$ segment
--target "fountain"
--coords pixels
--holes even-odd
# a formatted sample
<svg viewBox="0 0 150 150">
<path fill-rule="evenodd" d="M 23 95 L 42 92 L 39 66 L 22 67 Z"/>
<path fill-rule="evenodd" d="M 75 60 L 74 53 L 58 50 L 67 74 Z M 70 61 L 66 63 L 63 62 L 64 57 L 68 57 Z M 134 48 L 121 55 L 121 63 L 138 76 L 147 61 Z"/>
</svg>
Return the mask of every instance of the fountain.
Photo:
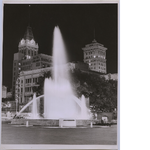
<svg viewBox="0 0 150 150">
<path fill-rule="evenodd" d="M 53 74 L 53 79 L 45 79 L 44 90 L 45 99 L 44 100 L 44 117 L 49 119 L 68 118 L 73 118 L 75 119 L 80 118 L 85 119 L 89 119 L 88 110 L 85 105 L 85 98 L 86 97 L 82 96 L 81 100 L 75 98 L 75 95 L 73 91 L 70 83 L 68 79 L 69 77 L 66 59 L 64 42 L 59 29 L 58 27 L 55 27 L 54 31 L 53 52 L 53 71 L 52 76 Z M 79 103 L 75 102 L 79 100 Z"/>
<path fill-rule="evenodd" d="M 37 108 L 36 94 L 35 92 L 33 96 L 32 110 L 32 119 L 39 119 Z"/>
<path fill-rule="evenodd" d="M 52 78 L 46 78 L 44 84 L 44 95 L 41 96 L 36 98 L 36 96 L 34 93 L 33 100 L 23 107 L 21 111 L 18 114 L 18 115 L 24 110 L 31 104 L 32 104 L 32 119 L 38 119 L 37 101 L 40 97 L 44 97 L 44 119 L 55 120 L 57 120 L 61 118 L 68 119 L 77 119 L 88 120 L 92 117 L 91 116 L 90 112 L 86 105 L 86 100 L 83 94 L 79 100 L 75 95 L 75 93 L 72 89 L 71 83 L 69 81 L 69 75 L 68 71 L 67 62 L 65 51 L 65 48 L 63 40 L 59 27 L 55 27 L 54 31 L 53 40 L 53 63 Z"/>
</svg>

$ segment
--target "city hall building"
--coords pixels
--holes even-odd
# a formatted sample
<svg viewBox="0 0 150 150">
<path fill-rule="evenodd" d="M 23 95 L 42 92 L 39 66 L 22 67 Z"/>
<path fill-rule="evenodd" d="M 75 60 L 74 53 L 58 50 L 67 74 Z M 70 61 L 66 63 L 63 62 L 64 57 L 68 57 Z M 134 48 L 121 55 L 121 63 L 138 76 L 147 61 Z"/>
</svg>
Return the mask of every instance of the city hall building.
<svg viewBox="0 0 150 150">
<path fill-rule="evenodd" d="M 29 26 L 28 26 L 24 36 L 20 42 L 19 41 L 18 49 L 18 53 L 16 53 L 14 54 L 13 65 L 12 85 L 12 91 L 13 97 L 15 97 L 16 89 L 16 83 L 18 78 L 21 71 L 25 71 L 34 70 L 38 69 L 52 66 L 52 56 L 44 54 L 38 54 L 39 47 L 37 43 L 35 42 L 31 27 Z"/>
</svg>

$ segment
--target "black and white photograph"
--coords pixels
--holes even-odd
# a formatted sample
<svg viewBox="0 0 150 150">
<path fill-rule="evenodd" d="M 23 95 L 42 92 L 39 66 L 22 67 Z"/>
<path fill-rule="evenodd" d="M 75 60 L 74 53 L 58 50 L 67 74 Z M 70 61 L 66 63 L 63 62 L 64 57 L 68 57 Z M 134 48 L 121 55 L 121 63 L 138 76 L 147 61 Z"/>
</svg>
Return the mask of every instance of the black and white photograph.
<svg viewBox="0 0 150 150">
<path fill-rule="evenodd" d="M 23 145 L 31 146 L 32 145 L 41 146 L 41 150 L 45 146 L 56 148 L 60 147 L 67 146 L 71 149 L 76 148 L 73 146 L 80 146 L 77 148 L 83 148 L 82 146 L 93 149 L 97 148 L 102 149 L 118 149 L 119 99 L 119 88 L 118 84 L 119 80 L 118 58 L 119 50 L 119 26 L 119 7 L 118 2 L 95 3 L 23 3 L 3 3 L 3 14 L 2 57 L 2 84 L 1 107 L 1 144 L 4 148 L 10 145 L 15 147 Z"/>
</svg>

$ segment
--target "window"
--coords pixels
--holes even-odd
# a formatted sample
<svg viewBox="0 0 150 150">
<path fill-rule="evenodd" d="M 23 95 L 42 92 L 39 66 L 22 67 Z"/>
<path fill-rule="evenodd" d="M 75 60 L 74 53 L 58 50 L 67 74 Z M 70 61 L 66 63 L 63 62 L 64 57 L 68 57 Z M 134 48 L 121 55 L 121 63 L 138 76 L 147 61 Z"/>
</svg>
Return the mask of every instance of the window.
<svg viewBox="0 0 150 150">
<path fill-rule="evenodd" d="M 31 83 L 31 79 L 26 79 L 26 83 Z"/>
<path fill-rule="evenodd" d="M 31 87 L 26 87 L 25 90 L 25 92 L 31 92 Z"/>
<path fill-rule="evenodd" d="M 38 78 L 33 78 L 33 83 L 34 83 L 38 82 Z"/>
</svg>

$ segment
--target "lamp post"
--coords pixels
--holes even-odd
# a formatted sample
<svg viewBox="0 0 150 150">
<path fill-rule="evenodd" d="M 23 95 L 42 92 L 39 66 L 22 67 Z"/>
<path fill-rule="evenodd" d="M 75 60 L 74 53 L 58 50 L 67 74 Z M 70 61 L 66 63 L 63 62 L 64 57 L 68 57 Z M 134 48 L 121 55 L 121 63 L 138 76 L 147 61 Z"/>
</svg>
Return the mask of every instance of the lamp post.
<svg viewBox="0 0 150 150">
<path fill-rule="evenodd" d="M 15 94 L 16 108 L 16 114 L 17 112 L 18 108 L 17 110 L 18 105 L 17 105 L 19 102 L 19 93 L 20 89 L 19 91 L 20 87 L 20 83 L 19 85 L 20 81 L 20 77 L 18 77 L 16 81 L 16 86 L 15 91 L 16 93 Z"/>
<path fill-rule="evenodd" d="M 16 98 L 16 115 L 17 113 L 17 106 L 18 100 Z"/>
</svg>

